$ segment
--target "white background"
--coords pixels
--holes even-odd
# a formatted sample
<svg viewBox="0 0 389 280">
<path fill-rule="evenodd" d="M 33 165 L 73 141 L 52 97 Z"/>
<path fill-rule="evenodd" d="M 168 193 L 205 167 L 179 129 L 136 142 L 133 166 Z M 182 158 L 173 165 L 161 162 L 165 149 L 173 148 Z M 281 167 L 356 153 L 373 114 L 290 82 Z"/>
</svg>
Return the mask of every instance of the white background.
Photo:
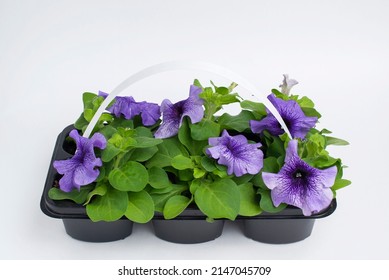
<svg viewBox="0 0 389 280">
<path fill-rule="evenodd" d="M 1 150 L 0 259 L 389 259 L 388 162 L 388 125 L 386 119 L 389 103 L 388 75 L 389 55 L 389 2 L 383 0 L 354 1 L 100 1 L 0 1 L 0 144 Z M 255 242 L 243 236 L 239 226 L 231 222 L 227 222 L 222 236 L 215 241 L 194 245 L 182 245 L 165 242 L 156 238 L 150 225 L 136 225 L 131 236 L 121 241 L 99 244 L 80 242 L 66 235 L 61 221 L 47 217 L 39 210 L 39 203 L 56 137 L 63 128 L 76 120 L 82 109 L 81 92 L 103 90 L 108 92 L 129 75 L 148 66 L 161 62 L 176 59 L 188 59 L 212 62 L 234 70 L 254 83 L 258 89 L 256 95 L 264 97 L 282 81 L 282 74 L 287 73 L 300 82 L 293 92 L 308 96 L 316 102 L 316 107 L 324 115 L 318 127 L 331 129 L 335 136 L 349 140 L 351 146 L 331 148 L 332 155 L 342 158 L 349 167 L 344 175 L 353 181 L 353 185 L 338 192 L 338 208 L 332 216 L 316 222 L 312 236 L 304 241 L 287 245 L 271 245 Z M 198 73 L 181 73 L 169 72 L 153 78 L 134 87 L 131 92 L 136 98 L 159 101 L 167 97 L 175 101 L 186 98 L 191 80 L 196 77 L 215 78 Z"/>
</svg>

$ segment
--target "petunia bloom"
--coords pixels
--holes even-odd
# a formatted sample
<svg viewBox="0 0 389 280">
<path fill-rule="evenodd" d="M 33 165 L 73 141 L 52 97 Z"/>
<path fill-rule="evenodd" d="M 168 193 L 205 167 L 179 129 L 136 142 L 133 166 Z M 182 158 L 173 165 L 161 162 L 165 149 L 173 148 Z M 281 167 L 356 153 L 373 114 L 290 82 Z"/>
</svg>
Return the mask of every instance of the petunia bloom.
<svg viewBox="0 0 389 280">
<path fill-rule="evenodd" d="M 230 136 L 226 130 L 224 130 L 221 137 L 215 137 L 209 138 L 209 145 L 213 146 L 207 149 L 206 153 L 214 159 L 218 159 L 218 163 L 228 167 L 227 173 L 230 175 L 233 174 L 238 177 L 247 174 L 256 174 L 263 168 L 263 152 L 258 148 L 262 146 L 261 143 L 249 144 L 245 136 L 242 135 Z"/>
<path fill-rule="evenodd" d="M 306 116 L 297 102 L 293 100 L 289 100 L 285 101 L 276 97 L 272 94 L 267 97 L 275 107 L 284 121 L 290 132 L 293 138 L 299 138 L 304 139 L 309 130 L 315 126 L 318 119 L 317 117 L 308 117 Z M 284 133 L 284 131 L 281 127 L 276 118 L 269 111 L 266 117 L 259 121 L 255 120 L 250 121 L 251 130 L 255 133 L 260 133 L 267 129 L 271 134 L 276 136 Z"/>
<path fill-rule="evenodd" d="M 295 206 L 302 209 L 304 215 L 309 216 L 326 208 L 330 205 L 333 195 L 331 188 L 334 184 L 337 172 L 336 166 L 321 170 L 310 166 L 299 157 L 297 152 L 298 144 L 297 140 L 291 140 L 288 145 L 284 165 L 277 174 L 263 172 L 262 177 L 265 184 L 271 191 L 271 196 L 273 203 L 276 207 L 283 203 Z"/>
<path fill-rule="evenodd" d="M 283 75 L 284 77 L 283 82 L 280 86 L 282 94 L 289 95 L 290 91 L 292 87 L 298 84 L 298 81 L 297 81 L 293 79 L 289 79 L 288 73 Z"/>
<path fill-rule="evenodd" d="M 191 84 L 189 98 L 185 100 L 180 101 L 174 104 L 172 104 L 170 100 L 166 99 L 162 101 L 161 108 L 162 113 L 163 117 L 163 120 L 160 126 L 156 132 L 154 136 L 157 138 L 168 138 L 173 136 L 177 134 L 180 127 L 185 116 L 189 117 L 192 123 L 197 123 L 201 121 L 204 115 L 203 100 L 199 96 L 202 90 L 202 89 Z"/>
<path fill-rule="evenodd" d="M 87 185 L 96 180 L 99 175 L 99 170 L 95 168 L 103 166 L 100 158 L 96 158 L 94 151 L 94 146 L 103 150 L 106 146 L 106 139 L 102 134 L 96 133 L 89 139 L 79 135 L 77 130 L 74 129 L 70 132 L 69 136 L 75 140 L 77 148 L 75 154 L 72 158 L 65 160 L 54 161 L 53 165 L 59 174 L 63 175 L 59 182 L 60 189 L 65 192 L 69 192 L 73 189 L 80 189 L 80 186 Z"/>
<path fill-rule="evenodd" d="M 137 115 L 141 115 L 143 125 L 148 126 L 154 125 L 159 119 L 161 115 L 159 105 L 154 103 L 142 102 L 136 102 L 132 96 L 127 96 L 123 97 L 117 96 L 115 99 L 115 103 L 106 109 L 117 117 L 124 116 L 124 118 L 129 120 L 134 118 Z M 101 91 L 100 90 L 99 95 L 105 98 L 109 95 Z"/>
</svg>

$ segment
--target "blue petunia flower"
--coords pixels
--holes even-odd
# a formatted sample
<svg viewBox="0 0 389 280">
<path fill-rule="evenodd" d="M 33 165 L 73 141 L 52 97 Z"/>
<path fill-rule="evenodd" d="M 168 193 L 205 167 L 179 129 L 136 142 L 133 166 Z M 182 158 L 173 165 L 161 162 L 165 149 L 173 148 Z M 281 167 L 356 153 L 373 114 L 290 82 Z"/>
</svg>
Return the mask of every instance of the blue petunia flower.
<svg viewBox="0 0 389 280">
<path fill-rule="evenodd" d="M 275 107 L 284 121 L 290 132 L 293 138 L 299 138 L 304 139 L 309 130 L 315 126 L 318 119 L 317 117 L 308 117 L 306 116 L 297 102 L 293 100 L 289 100 L 285 101 L 276 97 L 272 94 L 267 97 Z M 259 121 L 255 120 L 251 120 L 250 123 L 251 130 L 255 133 L 260 133 L 267 129 L 271 134 L 276 136 L 284 133 L 284 131 L 281 127 L 276 118 L 269 111 L 266 117 Z"/>
<path fill-rule="evenodd" d="M 80 189 L 80 186 L 87 185 L 96 180 L 99 175 L 99 170 L 95 168 L 103 166 L 100 158 L 96 158 L 94 151 L 94 147 L 105 149 L 107 141 L 103 135 L 99 133 L 95 133 L 90 139 L 80 136 L 75 129 L 70 132 L 69 136 L 75 140 L 77 148 L 74 156 L 71 159 L 54 161 L 53 165 L 59 174 L 63 175 L 59 182 L 60 189 L 65 192 L 69 192 L 73 189 Z"/>
<path fill-rule="evenodd" d="M 127 96 L 123 97 L 117 96 L 113 105 L 106 109 L 117 117 L 124 116 L 124 118 L 129 120 L 133 118 L 138 115 L 141 115 L 142 120 L 142 124 L 146 126 L 151 126 L 155 124 L 159 120 L 161 115 L 160 108 L 158 104 L 145 102 L 146 101 L 140 102 L 136 102 L 132 96 Z M 99 90 L 99 96 L 103 96 L 105 98 L 109 95 Z"/>
<path fill-rule="evenodd" d="M 154 135 L 157 138 L 168 138 L 178 134 L 179 127 L 181 126 L 184 117 L 187 116 L 189 117 L 192 123 L 197 123 L 201 121 L 204 115 L 203 100 L 198 96 L 202 91 L 202 89 L 191 84 L 189 98 L 185 100 L 180 101 L 174 104 L 173 105 L 169 99 L 164 99 L 161 105 L 161 109 L 163 120 L 160 126 Z"/>
<path fill-rule="evenodd" d="M 302 209 L 304 215 L 309 216 L 326 208 L 330 205 L 333 195 L 331 188 L 334 184 L 337 173 L 337 168 L 335 166 L 322 170 L 312 167 L 305 162 L 299 157 L 297 152 L 298 144 L 297 140 L 291 140 L 288 144 L 284 165 L 277 174 L 263 172 L 262 177 L 265 184 L 271 190 L 271 197 L 273 202 L 276 207 L 283 203 L 295 206 Z"/>
<path fill-rule="evenodd" d="M 214 159 L 218 159 L 218 163 L 228 167 L 227 173 L 230 175 L 233 174 L 238 177 L 247 174 L 256 174 L 263 168 L 263 152 L 258 148 L 262 146 L 261 143 L 249 144 L 245 136 L 242 135 L 230 136 L 226 130 L 224 130 L 221 137 L 215 137 L 209 138 L 209 145 L 213 146 L 207 149 L 206 153 Z"/>
</svg>

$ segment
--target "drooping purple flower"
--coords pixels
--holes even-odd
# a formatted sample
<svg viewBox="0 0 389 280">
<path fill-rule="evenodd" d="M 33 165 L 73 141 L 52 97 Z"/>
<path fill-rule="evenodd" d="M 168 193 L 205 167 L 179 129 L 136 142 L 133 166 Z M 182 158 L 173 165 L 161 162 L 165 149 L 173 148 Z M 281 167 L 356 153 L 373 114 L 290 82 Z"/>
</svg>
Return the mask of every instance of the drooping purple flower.
<svg viewBox="0 0 389 280">
<path fill-rule="evenodd" d="M 180 127 L 185 116 L 189 117 L 192 123 L 196 123 L 201 121 L 204 115 L 203 100 L 199 96 L 200 92 L 201 94 L 202 89 L 191 84 L 189 98 L 185 100 L 180 101 L 174 104 L 173 105 L 169 99 L 164 99 L 161 105 L 161 109 L 163 117 L 163 121 L 157 131 L 156 131 L 154 136 L 157 138 L 166 138 L 171 137 L 177 134 Z"/>
<path fill-rule="evenodd" d="M 265 184 L 271 191 L 271 196 L 273 203 L 276 207 L 283 203 L 295 206 L 302 209 L 304 215 L 309 216 L 326 208 L 330 205 L 333 195 L 331 188 L 334 184 L 337 171 L 336 166 L 321 170 L 310 166 L 299 157 L 297 152 L 298 144 L 297 140 L 291 140 L 288 145 L 284 165 L 277 174 L 263 172 L 262 177 Z"/>
<path fill-rule="evenodd" d="M 228 167 L 227 173 L 230 175 L 233 174 L 238 177 L 247 174 L 256 174 L 263 168 L 263 152 L 258 148 L 262 146 L 261 143 L 249 144 L 245 136 L 242 135 L 230 136 L 226 130 L 224 130 L 221 137 L 215 137 L 209 138 L 209 145 L 213 146 L 207 149 L 206 153 L 214 159 L 218 159 L 218 163 Z"/>
<path fill-rule="evenodd" d="M 293 100 L 289 100 L 285 101 L 276 97 L 272 94 L 267 97 L 275 107 L 284 121 L 290 132 L 293 138 L 299 138 L 304 139 L 309 130 L 315 126 L 318 119 L 317 117 L 308 117 L 306 116 L 297 102 Z M 281 127 L 276 118 L 268 111 L 268 115 L 259 121 L 255 120 L 250 121 L 251 130 L 255 133 L 260 133 L 265 130 L 269 131 L 273 135 L 280 135 L 284 133 L 284 131 Z"/>
<path fill-rule="evenodd" d="M 73 129 L 70 133 L 69 136 L 75 140 L 77 149 L 74 156 L 71 159 L 54 161 L 53 165 L 59 174 L 63 175 L 59 182 L 60 189 L 65 192 L 69 192 L 73 189 L 80 189 L 80 186 L 87 185 L 96 180 L 99 175 L 99 170 L 95 168 L 102 166 L 102 162 L 100 158 L 96 158 L 94 151 L 94 146 L 103 150 L 106 146 L 106 139 L 102 134 L 96 133 L 89 139 L 79 135 L 77 130 Z"/>
<path fill-rule="evenodd" d="M 298 81 L 297 81 L 293 79 L 289 79 L 289 78 L 288 74 L 283 74 L 284 77 L 283 82 L 280 86 L 281 88 L 281 92 L 286 95 L 289 95 L 290 91 L 292 87 L 298 84 Z"/>
<path fill-rule="evenodd" d="M 123 115 L 125 119 L 133 119 L 137 115 L 141 115 L 143 125 L 148 126 L 154 125 L 158 121 L 160 117 L 160 108 L 158 104 L 145 102 L 136 102 L 132 96 L 127 96 L 123 97 L 117 96 L 113 105 L 106 109 L 117 117 Z M 105 99 L 108 95 L 108 94 L 100 91 L 98 96 L 103 96 Z"/>
</svg>

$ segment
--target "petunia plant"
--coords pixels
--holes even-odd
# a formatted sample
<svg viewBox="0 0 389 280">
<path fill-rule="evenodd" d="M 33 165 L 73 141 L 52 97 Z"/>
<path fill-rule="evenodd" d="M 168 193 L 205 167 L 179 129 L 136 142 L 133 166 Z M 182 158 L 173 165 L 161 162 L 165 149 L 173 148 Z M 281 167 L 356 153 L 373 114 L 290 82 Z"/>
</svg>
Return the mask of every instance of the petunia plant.
<svg viewBox="0 0 389 280">
<path fill-rule="evenodd" d="M 264 104 L 242 99 L 235 91 L 237 84 L 233 83 L 228 87 L 218 87 L 211 82 L 212 87 L 203 87 L 197 79 L 189 88 L 189 96 L 185 99 L 174 103 L 165 98 L 160 105 L 146 101 L 136 101 L 132 96 L 116 97 L 101 116 L 90 138 L 81 136 L 99 107 L 108 94 L 103 92 L 83 94 L 84 109 L 67 140 L 69 145 L 74 147 L 72 154 L 68 159 L 53 162 L 59 178 L 48 193 L 52 200 L 71 200 L 86 207 L 86 211 L 91 221 L 113 221 L 124 218 L 140 223 L 145 223 L 151 220 L 156 213 L 161 213 L 165 219 L 173 219 L 189 208 L 198 208 L 210 221 L 223 218 L 233 220 L 240 216 L 255 216 L 265 212 L 276 213 L 289 206 L 300 208 L 304 216 L 308 216 L 324 211 L 335 197 L 337 190 L 352 183 L 343 178 L 343 165 L 341 159 L 330 156 L 326 148 L 330 145 L 348 145 L 346 141 L 330 136 L 330 130 L 316 128 L 321 116 L 309 98 L 290 94 L 292 88 L 298 82 L 285 75 L 280 91 L 274 88 L 268 98 L 280 115 L 290 132 L 292 140 Z M 219 114 L 221 109 L 227 109 L 230 103 L 240 103 L 241 110 L 238 115 Z"/>
</svg>

